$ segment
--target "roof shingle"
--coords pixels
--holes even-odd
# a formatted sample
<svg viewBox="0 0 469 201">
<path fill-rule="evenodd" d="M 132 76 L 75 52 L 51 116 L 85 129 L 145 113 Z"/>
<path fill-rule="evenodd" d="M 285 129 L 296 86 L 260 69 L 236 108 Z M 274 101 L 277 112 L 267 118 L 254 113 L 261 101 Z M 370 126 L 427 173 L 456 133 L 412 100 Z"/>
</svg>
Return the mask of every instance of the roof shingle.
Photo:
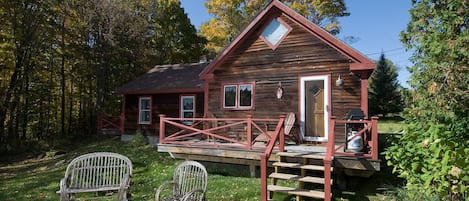
<svg viewBox="0 0 469 201">
<path fill-rule="evenodd" d="M 158 65 L 153 68 L 144 74 L 134 79 L 122 86 L 116 89 L 116 94 L 149 94 L 178 92 L 182 93 L 187 92 L 203 91 L 203 80 L 199 79 L 199 75 L 208 64 L 209 63 L 193 63 L 191 64 L 180 64 Z"/>
</svg>

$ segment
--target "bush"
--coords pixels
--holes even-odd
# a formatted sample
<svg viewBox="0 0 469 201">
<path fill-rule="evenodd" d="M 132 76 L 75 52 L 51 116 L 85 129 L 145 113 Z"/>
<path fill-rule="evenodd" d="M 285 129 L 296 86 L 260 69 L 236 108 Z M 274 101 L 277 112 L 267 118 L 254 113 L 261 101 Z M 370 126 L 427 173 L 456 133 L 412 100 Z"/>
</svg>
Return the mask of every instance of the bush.
<svg viewBox="0 0 469 201">
<path fill-rule="evenodd" d="M 131 145 L 135 148 L 137 148 L 148 145 L 148 142 L 146 138 L 142 133 L 140 130 L 137 130 L 131 142 Z"/>
</svg>

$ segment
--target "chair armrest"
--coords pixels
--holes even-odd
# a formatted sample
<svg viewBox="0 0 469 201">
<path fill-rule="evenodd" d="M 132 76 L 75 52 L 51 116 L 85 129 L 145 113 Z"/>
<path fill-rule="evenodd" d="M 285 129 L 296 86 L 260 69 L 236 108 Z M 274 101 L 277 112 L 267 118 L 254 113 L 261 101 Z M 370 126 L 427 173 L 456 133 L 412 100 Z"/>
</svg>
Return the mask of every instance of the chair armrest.
<svg viewBox="0 0 469 201">
<path fill-rule="evenodd" d="M 165 182 L 159 186 L 157 190 L 156 189 L 155 197 L 155 201 L 159 201 L 160 199 L 160 194 L 164 188 L 166 188 L 168 186 L 172 186 L 176 184 L 176 182 L 172 181 L 167 181 Z"/>
<path fill-rule="evenodd" d="M 204 201 L 205 199 L 205 194 L 203 190 L 204 189 L 195 189 L 191 191 L 183 196 L 181 200 L 184 201 Z"/>
<path fill-rule="evenodd" d="M 60 181 L 60 190 L 56 192 L 59 194 L 60 194 L 60 201 L 69 201 L 70 198 L 68 193 L 67 190 L 66 181 L 67 183 L 67 178 L 62 178 Z"/>
<path fill-rule="evenodd" d="M 118 200 L 121 201 L 127 201 L 127 192 L 130 187 L 130 175 L 128 174 L 126 174 L 122 180 L 118 191 Z"/>
</svg>

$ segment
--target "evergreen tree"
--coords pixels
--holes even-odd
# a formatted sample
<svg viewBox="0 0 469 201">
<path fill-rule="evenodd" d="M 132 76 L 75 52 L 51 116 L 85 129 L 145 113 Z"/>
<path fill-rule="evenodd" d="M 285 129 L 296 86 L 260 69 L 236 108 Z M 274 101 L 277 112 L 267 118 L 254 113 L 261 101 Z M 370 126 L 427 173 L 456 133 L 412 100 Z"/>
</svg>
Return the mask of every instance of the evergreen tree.
<svg viewBox="0 0 469 201">
<path fill-rule="evenodd" d="M 386 157 L 399 175 L 407 180 L 406 187 L 409 193 L 438 194 L 442 200 L 467 200 L 469 183 L 469 52 L 468 48 L 469 40 L 469 5 L 467 0 L 412 0 L 413 6 L 410 11 L 411 19 L 405 31 L 401 33 L 401 39 L 408 49 L 415 50 L 412 59 L 415 65 L 410 68 L 411 78 L 409 83 L 412 88 L 413 98 L 404 112 L 404 117 L 408 122 L 408 126 L 403 136 L 391 147 L 387 150 Z"/>
<path fill-rule="evenodd" d="M 151 66 L 158 64 L 166 64 L 183 63 L 198 62 L 202 55 L 206 54 L 204 47 L 206 42 L 205 38 L 198 36 L 195 27 L 191 24 L 190 20 L 182 7 L 179 0 L 152 0 L 150 5 L 148 46 L 150 47 L 149 52 L 149 60 Z"/>
<path fill-rule="evenodd" d="M 401 112 L 403 107 L 402 100 L 400 92 L 400 85 L 397 79 L 398 76 L 397 71 L 397 67 L 390 60 L 386 59 L 384 53 L 382 53 L 378 62 L 376 69 L 372 75 L 369 86 L 369 109 L 371 114 L 376 115 L 381 114 L 385 117 L 387 114 Z"/>
</svg>

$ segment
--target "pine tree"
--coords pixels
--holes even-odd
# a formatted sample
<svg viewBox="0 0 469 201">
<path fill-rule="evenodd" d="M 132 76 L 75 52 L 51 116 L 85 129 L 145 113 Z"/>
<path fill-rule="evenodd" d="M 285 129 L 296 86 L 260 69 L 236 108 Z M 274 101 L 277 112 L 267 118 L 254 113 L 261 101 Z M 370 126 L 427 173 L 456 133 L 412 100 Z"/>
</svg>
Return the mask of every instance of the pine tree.
<svg viewBox="0 0 469 201">
<path fill-rule="evenodd" d="M 369 105 L 370 113 L 376 115 L 381 114 L 385 117 L 387 114 L 401 112 L 403 107 L 403 103 L 399 89 L 400 85 L 397 79 L 397 69 L 395 65 L 390 60 L 386 59 L 384 53 L 382 53 L 378 62 L 376 69 L 372 75 L 369 87 Z"/>
</svg>

